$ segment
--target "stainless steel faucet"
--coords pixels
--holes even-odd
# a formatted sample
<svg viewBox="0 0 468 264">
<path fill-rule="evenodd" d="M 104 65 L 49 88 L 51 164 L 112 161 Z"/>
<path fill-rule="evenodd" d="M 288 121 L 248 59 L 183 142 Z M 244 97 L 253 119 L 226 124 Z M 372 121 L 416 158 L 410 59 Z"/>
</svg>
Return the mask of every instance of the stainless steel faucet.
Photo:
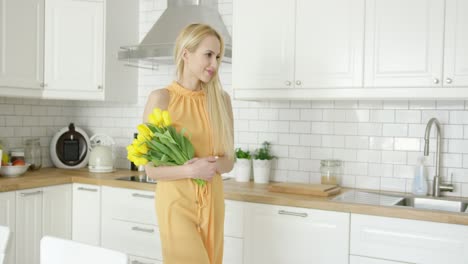
<svg viewBox="0 0 468 264">
<path fill-rule="evenodd" d="M 424 139 L 425 140 L 424 151 L 424 156 L 429 156 L 429 141 L 431 129 L 432 125 L 435 124 L 437 131 L 436 157 L 436 165 L 435 174 L 433 180 L 433 190 L 432 194 L 435 198 L 440 196 L 440 192 L 445 191 L 451 192 L 455 189 L 452 184 L 445 184 L 441 183 L 440 170 L 440 160 L 441 138 L 441 130 L 439 121 L 435 118 L 431 118 L 428 122 L 426 127 Z"/>
</svg>

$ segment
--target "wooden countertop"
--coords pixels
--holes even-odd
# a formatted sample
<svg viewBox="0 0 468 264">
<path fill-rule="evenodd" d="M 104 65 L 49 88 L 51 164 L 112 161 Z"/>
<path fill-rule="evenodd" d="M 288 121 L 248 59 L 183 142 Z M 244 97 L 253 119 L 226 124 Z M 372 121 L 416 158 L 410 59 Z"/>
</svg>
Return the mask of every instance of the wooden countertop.
<svg viewBox="0 0 468 264">
<path fill-rule="evenodd" d="M 230 200 L 288 206 L 363 214 L 438 222 L 457 224 L 468 225 L 468 213 L 460 213 L 437 211 L 433 211 L 410 208 L 390 206 L 370 205 L 330 201 L 331 197 L 318 197 L 270 192 L 267 190 L 268 184 L 256 184 L 252 182 L 244 183 L 239 183 L 231 179 L 224 182 L 225 198 Z M 34 188 L 71 183 L 79 183 L 110 186 L 114 187 L 127 188 L 149 191 L 154 191 L 157 186 L 154 184 L 133 182 L 116 180 L 116 178 L 128 176 L 137 176 L 139 172 L 127 170 L 118 170 L 112 173 L 90 173 L 87 169 L 71 170 L 52 168 L 44 168 L 37 171 L 29 171 L 23 176 L 14 178 L 0 177 L 0 192 L 11 191 Z"/>
</svg>

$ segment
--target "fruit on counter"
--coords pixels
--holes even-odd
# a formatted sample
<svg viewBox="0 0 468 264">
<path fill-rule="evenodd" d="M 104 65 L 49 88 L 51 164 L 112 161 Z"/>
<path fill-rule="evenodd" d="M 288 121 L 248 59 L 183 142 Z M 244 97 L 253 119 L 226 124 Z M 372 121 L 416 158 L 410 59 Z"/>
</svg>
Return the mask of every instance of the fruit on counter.
<svg viewBox="0 0 468 264">
<path fill-rule="evenodd" d="M 9 160 L 9 156 L 8 153 L 3 153 L 2 156 L 2 164 L 8 164 Z"/>
<path fill-rule="evenodd" d="M 24 160 L 16 159 L 18 160 L 16 160 L 11 164 L 14 166 L 22 166 L 26 164 Z"/>
</svg>

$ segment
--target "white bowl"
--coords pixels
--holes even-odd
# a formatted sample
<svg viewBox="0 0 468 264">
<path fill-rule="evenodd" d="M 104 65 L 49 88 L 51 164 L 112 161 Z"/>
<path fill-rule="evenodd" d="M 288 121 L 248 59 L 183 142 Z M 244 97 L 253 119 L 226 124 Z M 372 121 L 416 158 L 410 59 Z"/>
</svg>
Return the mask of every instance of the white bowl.
<svg viewBox="0 0 468 264">
<path fill-rule="evenodd" d="M 15 166 L 11 165 L 9 166 L 5 165 L 0 167 L 0 174 L 1 176 L 12 177 L 16 177 L 21 175 L 25 173 L 28 169 L 31 164 L 28 163 L 24 165 L 19 165 Z"/>
</svg>

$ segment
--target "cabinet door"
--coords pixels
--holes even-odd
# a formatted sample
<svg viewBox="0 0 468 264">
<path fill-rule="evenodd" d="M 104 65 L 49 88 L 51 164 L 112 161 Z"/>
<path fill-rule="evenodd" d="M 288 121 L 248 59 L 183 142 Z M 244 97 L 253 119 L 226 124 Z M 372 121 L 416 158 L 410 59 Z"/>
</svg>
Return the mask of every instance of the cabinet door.
<svg viewBox="0 0 468 264">
<path fill-rule="evenodd" d="M 41 88 L 40 86 L 43 81 L 43 49 L 44 38 L 43 34 L 44 30 L 44 0 L 0 0 L 0 86 L 22 88 L 15 90 L 4 88 L 0 89 L 0 95 L 26 95 L 33 91 L 23 89 L 30 88 L 39 92 Z M 11 91 L 5 94 L 5 90 Z"/>
<path fill-rule="evenodd" d="M 254 204 L 248 205 L 244 241 L 244 264 L 280 264 L 287 263 L 304 264 L 308 263 L 323 264 L 343 264 L 348 263 L 349 251 L 348 239 L 349 237 L 349 213 L 343 213 L 299 208 Z"/>
<path fill-rule="evenodd" d="M 72 218 L 72 239 L 76 241 L 98 246 L 100 245 L 100 236 L 101 228 L 100 230 L 101 196 L 100 186 L 81 184 L 73 184 L 73 195 Z"/>
<path fill-rule="evenodd" d="M 412 1 L 400 0 L 368 0 L 366 4 L 365 64 L 365 78 L 364 85 L 369 87 L 437 87 L 441 85 L 443 48 L 444 0 L 416 0 Z"/>
<path fill-rule="evenodd" d="M 363 257 L 359 256 L 355 256 L 351 255 L 350 258 L 350 264 L 406 264 L 402 262 L 391 261 L 379 259 Z"/>
<path fill-rule="evenodd" d="M 295 87 L 313 88 L 334 87 L 361 87 L 363 76 L 364 13 L 365 9 L 364 0 L 334 0 L 330 1 L 312 0 L 297 0 L 296 22 Z"/>
<path fill-rule="evenodd" d="M 104 10 L 104 3 L 92 1 L 50 0 L 46 0 L 45 41 L 45 82 L 47 86 L 44 90 L 44 98 L 69 98 L 76 94 L 75 99 L 84 99 L 88 93 L 88 98 L 90 93 L 95 95 L 102 92 L 103 68 L 103 44 L 104 34 L 103 30 Z M 84 94 L 79 92 L 88 92 Z"/>
<path fill-rule="evenodd" d="M 226 264 L 242 264 L 243 262 L 243 239 L 225 236 L 224 239 L 224 244 L 223 263 Z"/>
<path fill-rule="evenodd" d="M 15 264 L 15 205 L 15 192 L 3 192 L 5 193 L 0 192 L 0 225 L 7 226 L 10 228 L 10 237 L 6 253 L 6 256 L 4 264 Z"/>
<path fill-rule="evenodd" d="M 444 56 L 445 60 L 444 67 L 444 86 L 468 86 L 468 5 L 468 1 L 464 0 L 446 0 L 446 13 L 445 36 L 445 51 Z"/>
<path fill-rule="evenodd" d="M 71 184 L 54 186 L 43 188 L 43 230 L 43 235 L 49 235 L 66 239 L 71 239 L 72 221 L 72 191 Z"/>
<path fill-rule="evenodd" d="M 42 188 L 37 188 L 35 189 L 22 190 L 16 192 L 16 199 L 17 203 L 16 214 L 16 264 L 39 264 L 39 250 L 40 240 L 42 237 Z"/>
<path fill-rule="evenodd" d="M 411 263 L 438 264 L 436 263 L 466 264 L 468 257 L 468 228 L 464 225 L 447 224 L 385 217 L 373 216 L 356 214 L 352 214 L 351 219 L 351 243 L 350 254 Z"/>
<path fill-rule="evenodd" d="M 254 1 L 244 0 L 235 0 L 233 4 L 233 53 L 232 66 L 233 82 L 232 86 L 238 89 L 264 89 L 287 88 L 293 86 L 294 76 L 294 32 L 295 10 L 295 1 L 285 0 L 258 0 Z"/>
</svg>

